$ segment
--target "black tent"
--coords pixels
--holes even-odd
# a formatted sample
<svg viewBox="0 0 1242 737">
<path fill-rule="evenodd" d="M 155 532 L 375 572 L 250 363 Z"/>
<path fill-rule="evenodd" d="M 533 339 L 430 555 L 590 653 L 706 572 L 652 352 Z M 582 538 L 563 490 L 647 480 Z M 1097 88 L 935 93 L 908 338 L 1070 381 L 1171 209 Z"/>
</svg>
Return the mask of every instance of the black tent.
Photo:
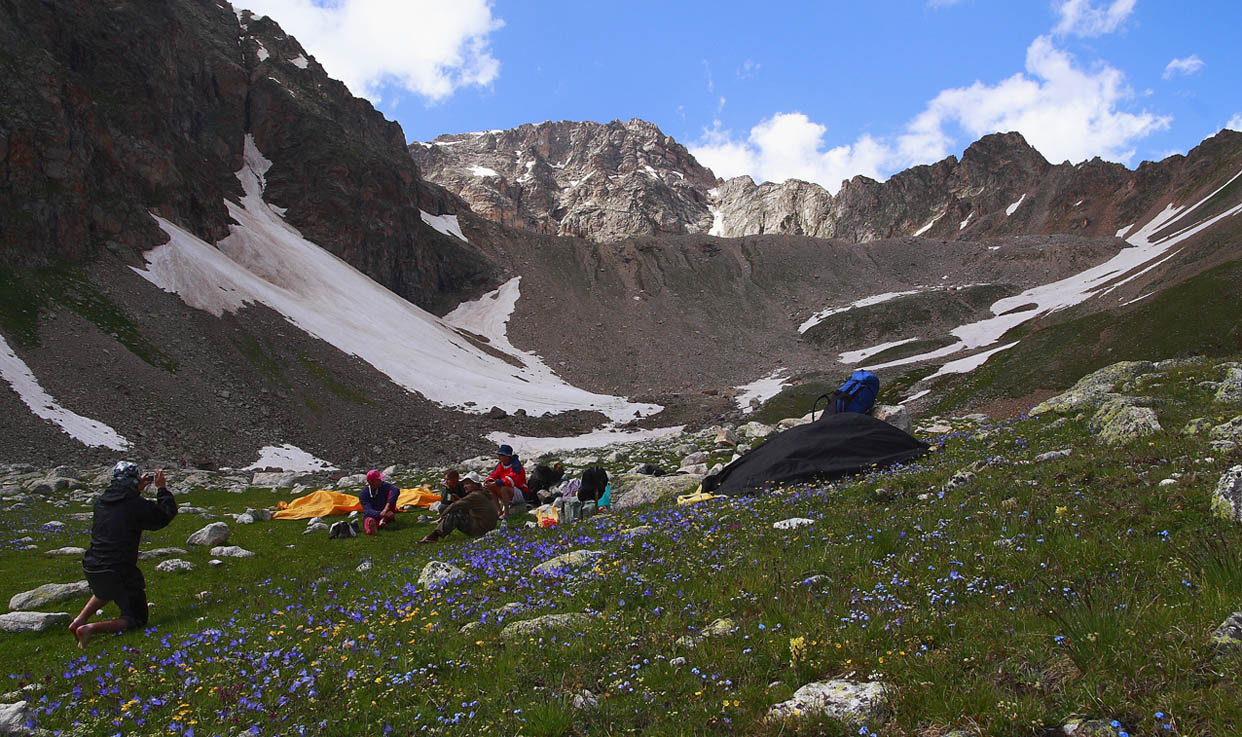
<svg viewBox="0 0 1242 737">
<path fill-rule="evenodd" d="M 733 495 L 759 492 L 783 483 L 811 480 L 828 480 L 878 467 L 911 460 L 927 452 L 927 445 L 894 426 L 865 414 L 840 413 L 825 415 L 816 421 L 783 431 L 730 463 L 718 473 L 705 479 L 702 486 L 704 492 Z"/>
</svg>

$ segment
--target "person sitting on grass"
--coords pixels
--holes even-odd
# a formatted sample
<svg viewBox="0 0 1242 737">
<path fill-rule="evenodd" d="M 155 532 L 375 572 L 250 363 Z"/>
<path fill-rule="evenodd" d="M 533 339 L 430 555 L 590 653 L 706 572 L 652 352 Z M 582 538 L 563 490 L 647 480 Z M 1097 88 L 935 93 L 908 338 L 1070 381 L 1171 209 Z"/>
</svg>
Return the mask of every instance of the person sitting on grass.
<svg viewBox="0 0 1242 737">
<path fill-rule="evenodd" d="M 461 485 L 466 494 L 449 505 L 440 518 L 435 529 L 419 542 L 424 543 L 435 542 L 458 530 L 469 537 L 479 537 L 495 529 L 498 525 L 498 510 L 491 492 L 474 482 L 462 480 Z M 448 473 L 456 474 L 455 470 Z"/>
<path fill-rule="evenodd" d="M 472 473 L 462 477 L 456 469 L 449 469 L 445 474 L 442 484 L 442 490 L 440 503 L 441 507 L 432 511 L 441 512 L 453 503 L 463 498 L 473 491 L 481 488 L 476 475 Z"/>
<path fill-rule="evenodd" d="M 501 444 L 497 450 L 498 463 L 495 469 L 485 478 L 483 486 L 491 492 L 501 519 L 507 517 L 510 503 L 515 499 L 524 502 L 527 489 L 525 469 L 509 444 Z"/>
<path fill-rule="evenodd" d="M 138 464 L 122 460 L 113 467 L 111 484 L 94 503 L 91 544 L 83 557 L 83 570 L 92 595 L 68 628 L 77 640 L 78 647 L 85 649 L 92 635 L 100 633 L 116 633 L 147 625 L 149 613 L 143 574 L 136 564 L 143 530 L 158 530 L 168 525 L 177 514 L 177 507 L 162 470 L 143 476 Z M 121 611 L 118 619 L 89 623 L 90 616 L 113 600 Z M 156 500 L 144 499 L 140 494 L 153 482 L 157 490 Z"/>
<path fill-rule="evenodd" d="M 366 534 L 373 535 L 380 529 L 389 525 L 394 519 L 400 492 L 397 486 L 384 480 L 379 470 L 372 469 L 366 473 L 366 485 L 359 496 L 364 516 L 363 529 Z"/>
</svg>

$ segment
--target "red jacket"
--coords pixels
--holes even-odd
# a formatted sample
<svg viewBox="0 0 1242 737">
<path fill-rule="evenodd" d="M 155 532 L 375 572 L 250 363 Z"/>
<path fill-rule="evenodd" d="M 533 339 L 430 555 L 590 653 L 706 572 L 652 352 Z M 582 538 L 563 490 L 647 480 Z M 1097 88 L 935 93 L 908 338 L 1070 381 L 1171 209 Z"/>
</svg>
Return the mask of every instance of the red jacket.
<svg viewBox="0 0 1242 737">
<path fill-rule="evenodd" d="M 495 469 L 484 481 L 496 480 L 505 485 L 511 485 L 522 492 L 527 492 L 527 482 L 525 470 L 518 458 L 514 455 L 509 466 L 499 463 Z"/>
</svg>

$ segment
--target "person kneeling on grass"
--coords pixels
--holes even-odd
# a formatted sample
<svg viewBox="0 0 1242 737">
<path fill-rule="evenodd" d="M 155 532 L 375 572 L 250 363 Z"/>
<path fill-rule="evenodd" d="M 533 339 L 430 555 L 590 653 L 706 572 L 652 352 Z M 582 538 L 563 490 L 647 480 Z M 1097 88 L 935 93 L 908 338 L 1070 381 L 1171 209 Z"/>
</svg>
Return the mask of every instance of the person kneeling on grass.
<svg viewBox="0 0 1242 737">
<path fill-rule="evenodd" d="M 468 490 L 465 495 L 448 506 L 439 520 L 436 529 L 419 542 L 428 543 L 437 541 L 458 530 L 469 537 L 479 537 L 497 528 L 499 516 L 491 491 L 472 483 L 468 486 L 462 484 Z"/>
<path fill-rule="evenodd" d="M 168 525 L 177 514 L 177 507 L 162 470 L 143 476 L 138 464 L 122 460 L 113 467 L 111 484 L 94 503 L 91 546 L 83 556 L 83 567 L 92 595 L 79 615 L 69 624 L 69 631 L 76 637 L 79 649 L 86 647 L 92 635 L 100 633 L 117 633 L 136 627 L 145 627 L 149 617 L 144 576 L 136 564 L 143 530 L 158 530 Z M 111 601 L 115 601 L 120 611 L 120 618 L 88 624 L 91 615 Z M 158 491 L 155 501 L 142 498 L 142 491 L 153 483 Z"/>
<path fill-rule="evenodd" d="M 389 525 L 394 519 L 400 491 L 394 484 L 383 480 L 381 473 L 373 469 L 366 473 L 366 485 L 359 496 L 364 516 L 363 529 L 366 534 L 373 535 L 380 529 Z"/>
<path fill-rule="evenodd" d="M 485 479 L 483 485 L 491 493 L 500 518 L 504 518 L 508 516 L 510 503 L 514 501 L 525 503 L 527 488 L 525 469 L 510 445 L 504 444 L 499 446 L 497 453 L 498 463 L 495 469 Z"/>
</svg>

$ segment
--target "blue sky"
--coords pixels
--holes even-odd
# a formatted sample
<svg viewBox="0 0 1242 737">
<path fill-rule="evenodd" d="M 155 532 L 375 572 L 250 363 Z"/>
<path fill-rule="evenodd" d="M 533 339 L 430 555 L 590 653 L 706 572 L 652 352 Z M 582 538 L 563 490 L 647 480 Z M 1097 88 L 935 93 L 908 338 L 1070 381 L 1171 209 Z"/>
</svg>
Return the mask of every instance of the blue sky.
<svg viewBox="0 0 1242 737">
<path fill-rule="evenodd" d="M 1223 127 L 1242 128 L 1242 2 L 1235 0 L 921 0 L 788 2 L 780 0 L 591 3 L 565 0 L 514 2 L 503 0 L 239 0 L 239 5 L 273 17 L 335 76 L 403 126 L 408 140 L 429 140 L 440 134 L 515 127 L 526 122 L 644 118 L 657 124 L 721 176 L 748 174 L 766 180 L 808 179 L 835 191 L 842 180 L 859 173 L 882 179 L 909 166 L 955 155 L 988 131 L 1018 130 L 1053 163 L 1099 157 L 1129 165 L 1186 151 Z"/>
</svg>

